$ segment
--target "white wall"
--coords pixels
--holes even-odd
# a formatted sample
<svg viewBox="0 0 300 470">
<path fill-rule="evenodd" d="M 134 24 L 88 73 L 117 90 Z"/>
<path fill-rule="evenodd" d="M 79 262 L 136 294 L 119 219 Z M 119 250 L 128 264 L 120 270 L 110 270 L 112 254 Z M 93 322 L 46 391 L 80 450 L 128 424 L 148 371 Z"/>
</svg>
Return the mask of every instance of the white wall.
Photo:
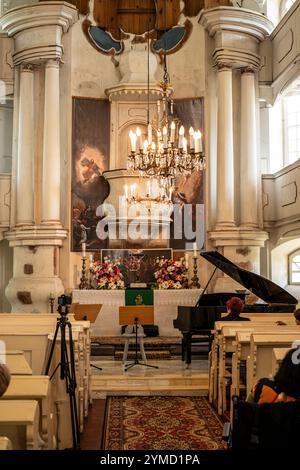
<svg viewBox="0 0 300 470">
<path fill-rule="evenodd" d="M 295 251 L 300 248 L 300 237 L 292 240 L 285 241 L 271 251 L 271 270 L 272 280 L 277 284 L 284 288 L 293 295 L 300 301 L 300 286 L 293 286 L 288 284 L 288 256 Z"/>
<path fill-rule="evenodd" d="M 0 104 L 0 173 L 11 173 L 12 159 L 12 135 L 13 121 L 13 117 L 12 100 L 10 103 L 9 101 L 5 104 Z"/>
<path fill-rule="evenodd" d="M 269 172 L 274 173 L 278 171 L 283 168 L 284 156 L 283 129 L 283 117 L 282 102 L 279 98 L 275 103 L 273 107 L 269 108 L 269 159 L 270 157 L 269 166 Z"/>
</svg>

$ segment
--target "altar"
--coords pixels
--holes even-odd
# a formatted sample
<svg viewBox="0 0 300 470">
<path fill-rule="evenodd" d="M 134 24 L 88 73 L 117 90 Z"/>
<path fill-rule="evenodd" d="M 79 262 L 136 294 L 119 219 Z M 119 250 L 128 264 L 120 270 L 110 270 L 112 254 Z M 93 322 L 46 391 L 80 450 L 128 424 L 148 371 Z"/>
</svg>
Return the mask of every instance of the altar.
<svg viewBox="0 0 300 470">
<path fill-rule="evenodd" d="M 119 307 L 125 305 L 125 290 L 81 290 L 77 289 L 73 291 L 73 303 L 88 304 L 101 304 L 103 305 L 100 313 L 97 318 L 96 322 L 92 326 L 92 336 L 116 336 L 120 335 L 119 314 Z M 203 289 L 170 289 L 164 290 L 154 289 L 154 324 L 159 326 L 159 336 L 180 336 L 180 331 L 174 328 L 173 324 L 173 320 L 177 318 L 177 308 L 179 305 L 186 306 L 194 306 L 196 303 Z"/>
</svg>

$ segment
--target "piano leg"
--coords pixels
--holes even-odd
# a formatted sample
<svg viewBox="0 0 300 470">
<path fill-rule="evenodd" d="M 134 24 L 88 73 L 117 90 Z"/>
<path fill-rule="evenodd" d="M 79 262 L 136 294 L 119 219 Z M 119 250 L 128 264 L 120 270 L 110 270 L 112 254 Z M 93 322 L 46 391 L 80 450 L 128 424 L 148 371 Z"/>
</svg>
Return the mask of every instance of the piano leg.
<svg viewBox="0 0 300 470">
<path fill-rule="evenodd" d="M 186 333 L 185 336 L 185 357 L 186 367 L 189 367 L 191 363 L 191 352 L 192 334 L 190 333 Z"/>
<path fill-rule="evenodd" d="M 181 348 L 182 355 L 182 361 L 185 361 L 185 357 L 186 345 L 186 341 L 185 334 L 183 334 L 182 339 L 182 350 Z"/>
</svg>

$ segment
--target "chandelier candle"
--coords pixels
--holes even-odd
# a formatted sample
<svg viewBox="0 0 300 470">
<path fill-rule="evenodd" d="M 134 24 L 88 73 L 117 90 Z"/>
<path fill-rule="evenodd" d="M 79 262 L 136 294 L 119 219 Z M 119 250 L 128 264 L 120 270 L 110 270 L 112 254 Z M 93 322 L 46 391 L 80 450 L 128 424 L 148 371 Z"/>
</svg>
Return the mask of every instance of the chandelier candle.
<svg viewBox="0 0 300 470">
<path fill-rule="evenodd" d="M 199 129 L 195 131 L 192 125 L 189 129 L 187 139 L 185 136 L 185 129 L 174 112 L 174 105 L 172 97 L 173 89 L 167 67 L 167 59 L 165 50 L 164 55 L 164 73 L 162 82 L 160 83 L 161 93 L 161 97 L 157 102 L 157 114 L 152 123 L 149 122 L 150 110 L 150 93 L 149 66 L 148 67 L 148 84 L 147 137 L 143 140 L 141 130 L 138 126 L 135 132 L 131 129 L 129 135 L 131 142 L 131 153 L 128 157 L 127 167 L 130 172 L 138 172 L 141 177 L 155 178 L 158 182 L 160 187 L 165 189 L 166 193 L 165 199 L 168 200 L 168 190 L 173 187 L 175 178 L 180 175 L 187 176 L 192 174 L 192 172 L 204 169 L 205 165 L 205 156 L 203 155 L 202 140 L 202 135 Z M 149 43 L 148 45 L 148 62 L 149 60 Z"/>
</svg>

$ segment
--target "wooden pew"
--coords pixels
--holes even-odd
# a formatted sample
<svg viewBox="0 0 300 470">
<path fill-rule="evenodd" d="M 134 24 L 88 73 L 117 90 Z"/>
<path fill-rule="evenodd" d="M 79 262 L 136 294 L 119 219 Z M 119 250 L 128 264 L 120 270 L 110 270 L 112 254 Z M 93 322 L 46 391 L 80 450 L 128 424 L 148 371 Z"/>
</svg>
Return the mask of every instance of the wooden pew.
<svg viewBox="0 0 300 470">
<path fill-rule="evenodd" d="M 272 368 L 272 357 L 273 349 L 282 347 L 289 348 L 292 346 L 293 342 L 300 339 L 300 331 L 299 333 L 289 334 L 259 334 L 255 333 L 251 335 L 250 344 L 250 355 L 247 359 L 247 394 L 250 392 L 256 382 L 261 378 L 270 376 Z"/>
<path fill-rule="evenodd" d="M 9 369 L 11 375 L 28 375 L 28 376 L 32 375 L 32 370 L 25 358 L 24 352 L 22 351 L 11 351 L 9 350 L 5 352 L 5 357 L 4 361 Z"/>
<path fill-rule="evenodd" d="M 39 375 L 44 374 L 51 345 L 51 338 L 53 338 L 53 334 L 48 335 L 49 326 L 45 325 L 40 326 L 38 325 L 3 325 L 0 324 L 0 339 L 4 340 L 7 346 L 22 349 L 31 362 L 34 375 Z M 60 380 L 58 371 L 53 379 L 53 400 L 55 404 L 55 422 L 58 423 L 57 432 L 57 441 L 60 449 L 72 447 L 71 424 L 69 405 L 69 398 L 66 392 L 66 386 L 65 381 Z M 86 385 L 87 381 L 84 378 L 89 370 L 89 364 L 85 364 L 86 356 L 83 336 L 84 336 L 83 328 L 79 325 L 72 327 L 73 335 L 77 385 L 77 397 L 78 413 L 80 424 L 80 430 L 83 430 L 85 410 L 85 404 L 88 400 L 89 389 Z M 53 363 L 54 368 L 50 369 L 50 376 L 55 367 L 60 361 L 60 340 L 58 336 L 55 352 L 56 359 Z"/>
<path fill-rule="evenodd" d="M 0 437 L 0 451 L 11 450 L 13 449 L 11 441 L 6 437 Z"/>
<path fill-rule="evenodd" d="M 2 400 L 34 400 L 38 402 L 39 406 L 40 425 L 39 428 L 41 437 L 45 444 L 44 448 L 49 450 L 55 448 L 54 427 L 54 420 L 53 405 L 51 400 L 50 381 L 48 376 L 13 376 L 9 386 L 5 394 L 3 395 Z"/>
<path fill-rule="evenodd" d="M 215 390 L 217 380 L 217 393 L 218 413 L 223 414 L 226 410 L 227 406 L 226 393 L 226 383 L 230 378 L 234 381 L 237 381 L 236 373 L 237 375 L 236 368 L 239 367 L 239 362 L 236 363 L 237 358 L 235 354 L 236 352 L 236 335 L 237 331 L 241 331 L 248 332 L 250 341 L 250 334 L 255 332 L 260 333 L 287 333 L 294 334 L 295 329 L 295 325 L 279 325 L 268 322 L 249 322 L 223 322 L 220 330 L 213 343 L 210 377 L 210 381 L 215 381 L 214 385 L 212 387 L 213 393 L 210 386 L 209 392 L 216 398 Z M 235 369 L 233 372 L 234 378 L 232 379 L 232 376 L 229 363 L 226 366 L 226 356 L 229 362 L 228 353 L 233 353 L 233 366 Z M 233 394 L 237 393 L 235 382 L 232 387 L 232 392 Z M 216 360 L 218 361 L 216 365 Z"/>
<path fill-rule="evenodd" d="M 29 314 L 25 313 L 15 314 L 0 313 L 0 340 L 1 338 L 1 330 L 5 327 L 9 327 L 16 326 L 17 328 L 22 327 L 28 328 L 31 327 L 50 334 L 54 333 L 59 315 L 58 313 L 52 314 Z M 84 414 L 86 418 L 88 415 L 88 408 L 92 401 L 91 378 L 90 356 L 91 348 L 90 326 L 90 322 L 82 320 L 79 321 L 75 320 L 75 313 L 69 313 L 67 318 L 71 321 L 73 331 L 83 331 L 83 336 L 81 336 L 83 344 L 82 354 L 84 354 L 83 380 L 84 382 Z"/>
<path fill-rule="evenodd" d="M 271 373 L 273 377 L 274 377 L 278 370 L 280 366 L 283 359 L 287 353 L 290 349 L 291 348 L 275 348 L 273 349 L 272 358 L 272 369 Z"/>
<path fill-rule="evenodd" d="M 48 343 L 48 339 L 49 333 L 42 328 L 34 326 L 29 327 L 27 326 L 14 326 L 16 325 L 6 326 L 0 325 L 0 340 L 4 341 L 7 350 L 22 350 L 29 365 L 32 369 L 34 375 L 39 375 L 43 374 L 45 367 L 45 360 Z"/>
<path fill-rule="evenodd" d="M 39 435 L 39 407 L 37 401 L 21 400 L 0 400 L 0 434 L 5 436 L 10 439 L 14 450 L 40 450 L 42 445 L 41 439 Z"/>
</svg>

